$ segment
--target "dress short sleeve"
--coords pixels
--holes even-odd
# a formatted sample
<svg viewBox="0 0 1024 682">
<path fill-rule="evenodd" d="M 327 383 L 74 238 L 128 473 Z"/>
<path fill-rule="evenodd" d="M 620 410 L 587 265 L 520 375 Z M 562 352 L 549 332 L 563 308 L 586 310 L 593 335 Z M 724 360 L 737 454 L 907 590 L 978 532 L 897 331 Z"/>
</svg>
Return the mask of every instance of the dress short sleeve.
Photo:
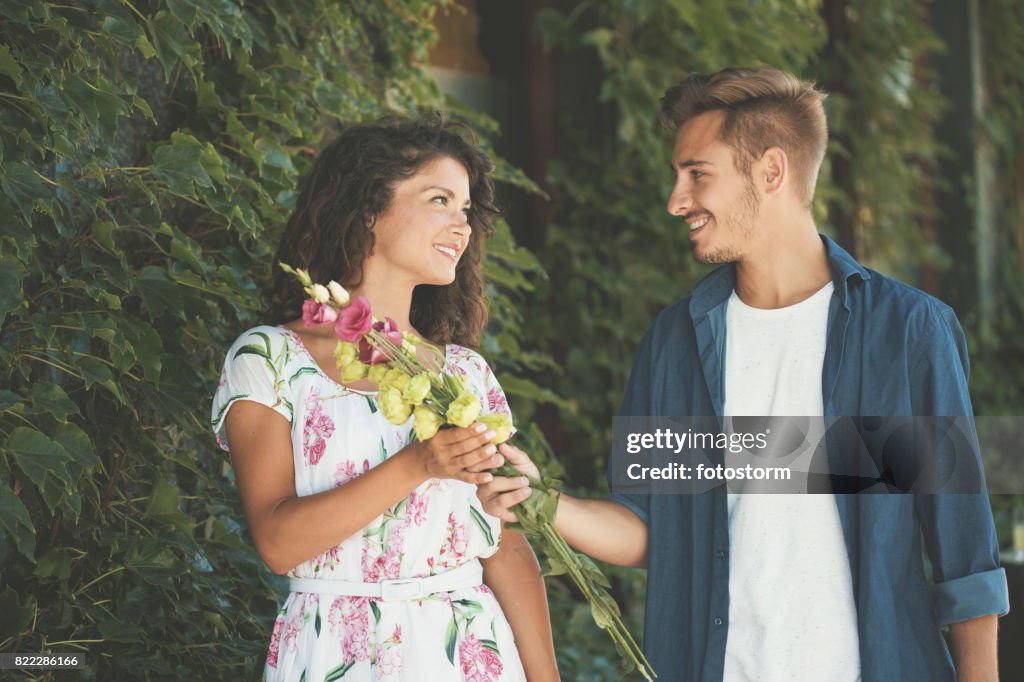
<svg viewBox="0 0 1024 682">
<path fill-rule="evenodd" d="M 507 415 L 512 426 L 512 434 L 516 431 L 510 409 L 504 392 L 487 362 L 477 352 L 461 346 L 451 345 L 448 350 L 450 359 L 449 370 L 466 375 L 475 390 L 482 401 L 483 414 L 499 413 Z"/>
<path fill-rule="evenodd" d="M 260 326 L 245 332 L 234 342 L 228 352 L 213 400 L 211 415 L 211 427 L 221 448 L 228 451 L 228 445 L 224 422 L 230 407 L 239 400 L 249 400 L 267 406 L 285 417 L 290 423 L 293 419 L 293 401 L 286 371 L 290 357 L 289 348 L 280 330 L 270 326 Z"/>
</svg>

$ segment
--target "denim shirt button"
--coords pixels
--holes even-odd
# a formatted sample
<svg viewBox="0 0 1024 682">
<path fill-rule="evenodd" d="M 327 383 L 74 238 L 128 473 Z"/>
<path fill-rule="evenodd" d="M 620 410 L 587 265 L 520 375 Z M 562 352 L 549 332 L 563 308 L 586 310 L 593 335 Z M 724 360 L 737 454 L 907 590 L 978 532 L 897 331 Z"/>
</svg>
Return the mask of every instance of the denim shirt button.
<svg viewBox="0 0 1024 682">
<path fill-rule="evenodd" d="M 717 627 L 718 626 L 722 625 L 722 621 L 723 622 L 721 618 L 716 618 L 714 619 L 714 623 Z"/>
</svg>

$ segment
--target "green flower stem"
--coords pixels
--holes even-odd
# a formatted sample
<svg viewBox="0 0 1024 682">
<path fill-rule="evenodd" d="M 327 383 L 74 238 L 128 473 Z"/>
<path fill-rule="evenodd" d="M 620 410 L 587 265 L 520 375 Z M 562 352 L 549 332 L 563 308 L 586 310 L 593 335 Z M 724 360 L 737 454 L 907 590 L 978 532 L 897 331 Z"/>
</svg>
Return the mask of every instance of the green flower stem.
<svg viewBox="0 0 1024 682">
<path fill-rule="evenodd" d="M 518 525 L 528 537 L 538 538 L 537 548 L 542 555 L 557 558 L 592 608 L 602 614 L 601 622 L 594 621 L 600 628 L 605 629 L 627 661 L 650 682 L 657 676 L 643 652 L 622 621 L 621 612 L 606 590 L 588 576 L 578 554 L 571 548 L 554 527 L 551 519 L 534 517 L 521 506 L 515 506 L 515 511 Z M 519 476 L 519 472 L 507 463 L 491 472 L 496 476 Z M 531 488 L 543 495 L 551 494 L 544 487 L 544 482 L 531 479 Z"/>
<path fill-rule="evenodd" d="M 606 599 L 611 600 L 610 596 L 601 588 L 593 584 L 583 573 L 582 566 L 576 554 L 549 522 L 545 521 L 542 527 L 543 534 L 554 551 L 563 561 L 569 570 L 570 576 L 591 605 L 601 610 L 612 624 L 607 629 L 613 640 L 619 645 L 634 665 L 648 681 L 656 676 L 648 661 L 622 621 L 618 608 L 612 609 L 607 606 Z"/>
</svg>

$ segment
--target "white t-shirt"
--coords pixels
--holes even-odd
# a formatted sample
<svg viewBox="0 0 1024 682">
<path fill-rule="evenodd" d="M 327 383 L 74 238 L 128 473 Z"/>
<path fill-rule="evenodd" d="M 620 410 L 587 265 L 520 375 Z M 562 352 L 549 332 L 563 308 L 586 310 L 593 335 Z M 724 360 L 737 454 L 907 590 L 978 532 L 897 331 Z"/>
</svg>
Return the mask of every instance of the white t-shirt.
<svg viewBox="0 0 1024 682">
<path fill-rule="evenodd" d="M 729 616 L 724 682 L 810 682 L 852 682 L 860 680 L 858 624 L 847 552 L 835 499 L 831 494 L 728 494 L 730 551 Z M 823 416 L 821 379 L 826 343 L 827 319 L 833 286 L 831 282 L 808 299 L 782 309 L 757 309 L 743 304 L 734 291 L 728 303 L 725 372 L 725 416 Z"/>
</svg>

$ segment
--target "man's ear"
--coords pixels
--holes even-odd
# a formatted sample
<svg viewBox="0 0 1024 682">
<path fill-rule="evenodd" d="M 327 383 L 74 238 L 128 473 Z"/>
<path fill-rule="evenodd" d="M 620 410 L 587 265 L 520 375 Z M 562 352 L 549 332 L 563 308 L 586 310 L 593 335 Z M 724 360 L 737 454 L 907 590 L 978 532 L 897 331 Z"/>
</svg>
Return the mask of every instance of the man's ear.
<svg viewBox="0 0 1024 682">
<path fill-rule="evenodd" d="M 755 176 L 755 182 L 760 185 L 766 194 L 777 194 L 789 180 L 789 169 L 788 158 L 784 150 L 778 147 L 770 147 L 762 154 L 759 165 L 759 177 Z"/>
</svg>

